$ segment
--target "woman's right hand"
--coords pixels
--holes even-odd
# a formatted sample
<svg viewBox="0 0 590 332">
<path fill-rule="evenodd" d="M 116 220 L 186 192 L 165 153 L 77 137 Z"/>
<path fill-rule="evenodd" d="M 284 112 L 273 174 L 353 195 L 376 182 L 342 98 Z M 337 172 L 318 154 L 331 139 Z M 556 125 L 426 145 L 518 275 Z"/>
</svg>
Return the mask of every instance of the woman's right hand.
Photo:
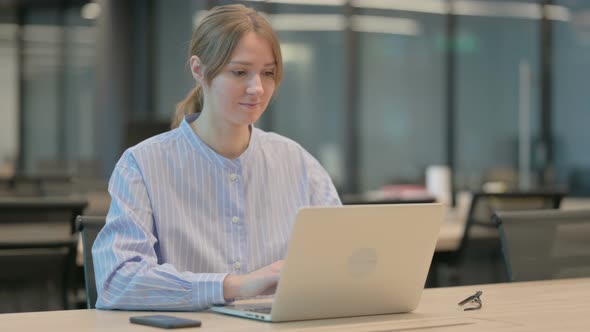
<svg viewBox="0 0 590 332">
<path fill-rule="evenodd" d="M 241 298 L 252 297 L 260 295 L 265 295 L 274 293 L 280 277 L 280 273 L 284 264 L 284 260 L 279 260 L 269 265 L 245 275 L 229 275 L 225 278 L 223 286 L 224 298 L 227 301 L 237 298 Z"/>
</svg>

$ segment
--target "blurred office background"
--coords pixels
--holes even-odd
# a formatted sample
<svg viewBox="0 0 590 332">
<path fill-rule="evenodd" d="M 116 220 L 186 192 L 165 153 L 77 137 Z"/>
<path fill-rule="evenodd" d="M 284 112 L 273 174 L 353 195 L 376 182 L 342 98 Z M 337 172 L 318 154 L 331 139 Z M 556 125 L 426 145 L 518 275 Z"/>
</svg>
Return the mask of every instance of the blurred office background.
<svg viewBox="0 0 590 332">
<path fill-rule="evenodd" d="M 558 188 L 573 196 L 590 195 L 589 108 L 590 62 L 590 0 L 279 0 L 257 1 L 139 0 L 0 0 L 0 179 L 33 178 L 23 190 L 8 179 L 1 190 L 38 194 L 85 195 L 88 199 L 87 214 L 105 215 L 109 206 L 106 182 L 123 149 L 168 129 L 176 103 L 183 99 L 194 83 L 187 66 L 187 50 L 192 28 L 206 10 L 219 4 L 240 3 L 256 8 L 267 16 L 281 39 L 285 71 L 283 83 L 266 113 L 257 124 L 263 130 L 274 131 L 298 141 L 326 167 L 342 196 L 375 197 L 368 194 L 393 188 L 397 191 L 426 186 L 426 170 L 438 164 L 448 171 L 452 193 L 485 190 L 524 190 Z"/>
<path fill-rule="evenodd" d="M 342 193 L 360 193 L 381 188 L 384 184 L 423 183 L 425 169 L 430 165 L 449 165 L 455 190 L 476 189 L 488 181 L 504 181 L 508 185 L 538 186 L 559 185 L 583 194 L 589 192 L 590 156 L 587 152 L 590 95 L 584 90 L 590 76 L 590 2 L 581 0 L 494 0 L 480 1 L 458 0 L 320 0 L 234 1 L 154 0 L 85 1 L 67 0 L 0 0 L 0 87 L 1 111 L 0 169 L 3 175 L 60 172 L 106 179 L 123 149 L 167 128 L 175 106 L 193 85 L 186 63 L 191 30 L 201 13 L 214 5 L 239 2 L 257 8 L 267 15 L 280 36 L 285 60 L 285 79 L 275 99 L 257 126 L 294 138 L 319 159 L 328 170 Z"/>
</svg>

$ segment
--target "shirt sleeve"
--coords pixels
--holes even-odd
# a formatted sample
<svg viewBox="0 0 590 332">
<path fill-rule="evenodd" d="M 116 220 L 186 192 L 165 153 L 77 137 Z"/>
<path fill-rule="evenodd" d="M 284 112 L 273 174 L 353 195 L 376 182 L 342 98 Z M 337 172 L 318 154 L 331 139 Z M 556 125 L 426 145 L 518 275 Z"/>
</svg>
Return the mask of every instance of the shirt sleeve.
<svg viewBox="0 0 590 332">
<path fill-rule="evenodd" d="M 130 153 L 126 152 L 116 166 L 109 183 L 109 190 L 112 200 L 106 224 L 99 234 L 92 248 L 98 297 L 96 307 L 102 309 L 147 310 L 202 310 L 213 304 L 224 304 L 223 283 L 227 273 L 206 273 L 180 272 L 172 264 L 160 263 L 157 255 L 158 239 L 154 232 L 154 220 L 149 196 L 143 178 L 135 160 Z"/>
<path fill-rule="evenodd" d="M 304 155 L 305 155 L 308 174 L 309 178 L 310 202 L 312 206 L 325 206 L 342 205 L 340 198 L 331 178 L 328 173 L 318 161 L 308 152 L 304 150 Z"/>
</svg>

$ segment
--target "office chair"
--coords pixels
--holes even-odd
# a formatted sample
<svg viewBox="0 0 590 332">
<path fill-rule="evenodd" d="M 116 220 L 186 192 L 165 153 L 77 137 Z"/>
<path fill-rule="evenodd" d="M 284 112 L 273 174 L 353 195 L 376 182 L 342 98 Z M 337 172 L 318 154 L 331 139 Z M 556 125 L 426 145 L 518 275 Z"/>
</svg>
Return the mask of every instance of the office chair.
<svg viewBox="0 0 590 332">
<path fill-rule="evenodd" d="M 92 246 L 99 232 L 104 226 L 106 222 L 106 217 L 77 216 L 77 227 L 81 234 L 83 249 L 84 269 L 87 309 L 94 309 L 97 301 L 97 293 L 93 261 L 92 252 Z"/>
<path fill-rule="evenodd" d="M 86 199 L 36 197 L 0 197 L 0 266 L 4 267 L 0 273 L 0 293 L 3 300 L 0 312 L 41 311 L 56 309 L 69 309 L 69 294 L 74 292 L 73 271 L 75 264 L 77 237 L 74 231 L 76 215 L 80 214 L 87 205 Z M 61 303 L 55 300 L 61 297 Z"/>
<path fill-rule="evenodd" d="M 525 281 L 555 279 L 577 277 L 590 277 L 590 210 L 536 210 L 533 211 L 497 212 L 493 218 L 499 229 L 506 271 L 510 281 Z"/>
<path fill-rule="evenodd" d="M 440 264 L 444 264 L 451 268 L 450 285 L 456 285 L 501 282 L 506 281 L 504 271 L 503 260 L 501 254 L 501 246 L 497 227 L 492 221 L 492 215 L 497 211 L 510 211 L 540 209 L 558 209 L 564 196 L 564 192 L 546 192 L 517 192 L 493 193 L 477 192 L 473 194 L 462 238 L 457 251 L 436 253 L 435 257 L 436 269 Z"/>
</svg>

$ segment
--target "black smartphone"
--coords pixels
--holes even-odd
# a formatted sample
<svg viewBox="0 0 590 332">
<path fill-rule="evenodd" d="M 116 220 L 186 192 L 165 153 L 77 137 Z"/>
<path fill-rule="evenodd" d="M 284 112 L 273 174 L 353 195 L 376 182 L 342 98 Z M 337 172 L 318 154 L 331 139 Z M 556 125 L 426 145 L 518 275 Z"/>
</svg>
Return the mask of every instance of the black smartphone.
<svg viewBox="0 0 590 332">
<path fill-rule="evenodd" d="M 147 315 L 145 316 L 133 316 L 129 318 L 131 323 L 144 325 L 162 328 L 168 329 L 190 327 L 201 327 L 201 321 L 165 315 Z"/>
</svg>

